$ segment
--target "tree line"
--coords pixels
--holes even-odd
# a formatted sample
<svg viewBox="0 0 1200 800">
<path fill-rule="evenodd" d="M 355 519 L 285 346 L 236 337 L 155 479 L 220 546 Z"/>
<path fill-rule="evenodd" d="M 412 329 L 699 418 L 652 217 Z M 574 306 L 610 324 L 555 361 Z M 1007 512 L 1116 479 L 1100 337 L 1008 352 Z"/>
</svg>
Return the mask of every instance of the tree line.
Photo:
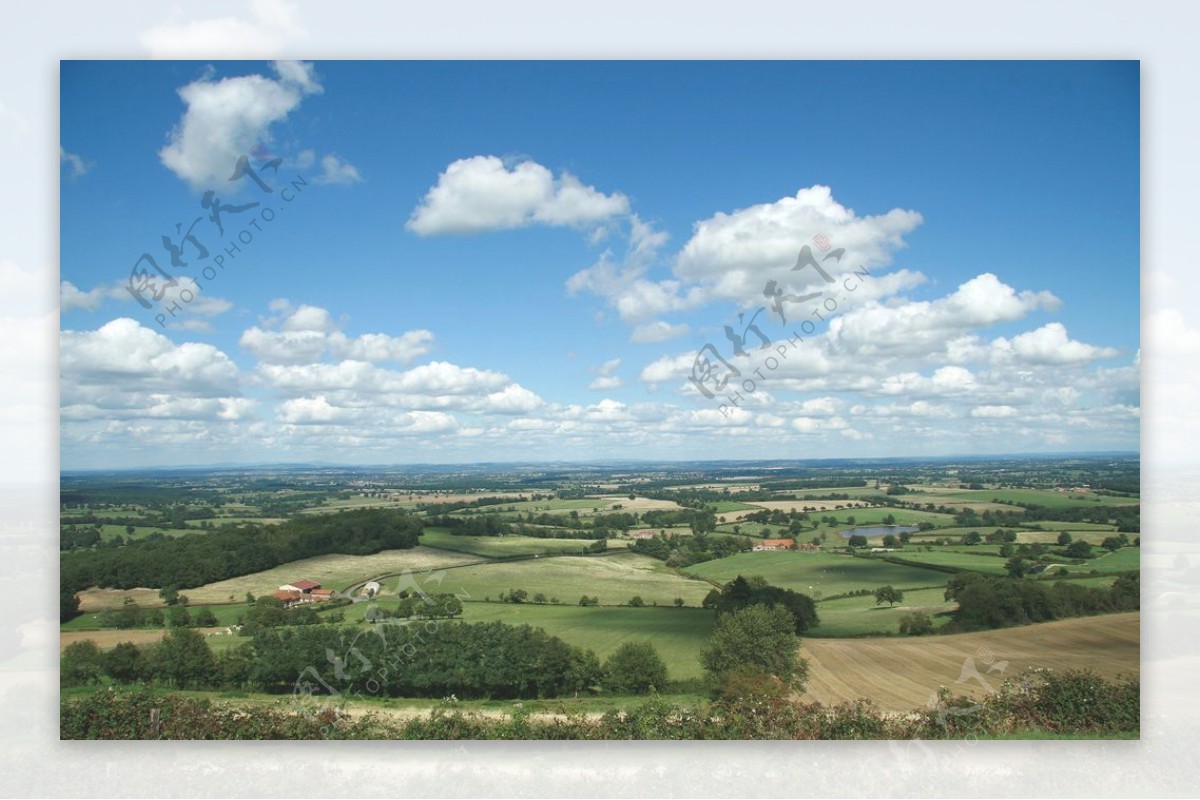
<svg viewBox="0 0 1200 800">
<path fill-rule="evenodd" d="M 1140 609 L 1140 578 L 1137 572 L 1121 574 L 1109 588 L 1085 587 L 1070 581 L 1058 581 L 1049 585 L 1045 582 L 1019 578 L 967 573 L 959 573 L 949 580 L 944 599 L 958 601 L 958 607 L 948 628 L 956 630 L 976 630 L 1014 626 L 1065 618 Z"/>
<path fill-rule="evenodd" d="M 657 534 L 650 538 L 637 540 L 630 544 L 628 549 L 633 552 L 649 556 L 666 562 L 668 566 L 681 568 L 706 561 L 733 555 L 753 548 L 753 541 L 747 537 L 725 536 L 714 537 L 706 535 L 690 536 L 671 533 L 666 535 Z"/>
</svg>

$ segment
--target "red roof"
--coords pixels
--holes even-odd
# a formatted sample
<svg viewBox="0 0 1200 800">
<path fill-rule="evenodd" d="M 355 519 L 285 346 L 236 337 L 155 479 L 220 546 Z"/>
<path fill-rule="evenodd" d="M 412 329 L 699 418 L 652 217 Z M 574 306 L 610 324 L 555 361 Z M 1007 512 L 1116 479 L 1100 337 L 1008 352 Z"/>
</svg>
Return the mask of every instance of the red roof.
<svg viewBox="0 0 1200 800">
<path fill-rule="evenodd" d="M 279 589 L 274 594 L 275 599 L 285 601 L 297 599 L 301 597 L 302 593 L 298 591 Z"/>
<path fill-rule="evenodd" d="M 791 548 L 794 543 L 792 539 L 767 539 L 763 541 L 763 547 L 780 547 Z"/>
<path fill-rule="evenodd" d="M 334 590 L 330 589 L 317 588 L 317 589 L 312 590 L 311 594 L 315 595 L 326 596 L 331 596 Z"/>
<path fill-rule="evenodd" d="M 306 579 L 302 579 L 288 584 L 301 591 L 311 591 L 309 590 L 320 588 L 322 584 Z"/>
</svg>

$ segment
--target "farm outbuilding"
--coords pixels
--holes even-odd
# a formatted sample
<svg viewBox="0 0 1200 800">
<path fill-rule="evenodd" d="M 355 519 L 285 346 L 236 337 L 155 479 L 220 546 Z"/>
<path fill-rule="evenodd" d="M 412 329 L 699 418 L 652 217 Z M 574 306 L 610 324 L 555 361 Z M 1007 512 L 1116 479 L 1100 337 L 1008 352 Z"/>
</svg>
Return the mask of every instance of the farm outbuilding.
<svg viewBox="0 0 1200 800">
<path fill-rule="evenodd" d="M 321 583 L 306 579 L 302 579 L 279 587 L 280 591 L 293 591 L 308 594 L 314 590 L 321 588 Z"/>
</svg>

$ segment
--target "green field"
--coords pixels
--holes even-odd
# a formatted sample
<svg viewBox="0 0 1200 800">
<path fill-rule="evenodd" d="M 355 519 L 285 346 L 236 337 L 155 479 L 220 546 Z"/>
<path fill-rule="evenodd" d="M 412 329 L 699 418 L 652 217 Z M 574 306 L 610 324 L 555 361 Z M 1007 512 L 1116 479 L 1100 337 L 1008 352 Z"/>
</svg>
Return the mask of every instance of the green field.
<svg viewBox="0 0 1200 800">
<path fill-rule="evenodd" d="M 474 509 L 464 510 L 470 513 L 482 513 L 511 510 L 515 512 L 551 512 L 576 510 L 581 513 L 599 511 L 608 513 L 613 505 L 625 505 L 627 511 L 632 503 L 627 496 L 612 496 L 600 498 L 559 499 L 530 501 L 519 501 L 511 503 Z"/>
<path fill-rule="evenodd" d="M 1029 524 L 1028 528 L 1035 526 L 1046 531 L 1060 531 L 1064 530 L 1071 531 L 1102 531 L 1110 533 L 1116 530 L 1116 525 L 1085 522 L 1074 522 L 1043 520 L 1038 520 Z M 1038 532 L 1034 529 L 1033 533 Z"/>
<path fill-rule="evenodd" d="M 906 549 L 893 555 L 904 560 L 980 573 L 1003 575 L 1007 574 L 1005 566 L 1006 559 L 997 556 L 984 554 L 976 555 L 963 552 L 945 551 L 939 548 L 930 551 Z"/>
<path fill-rule="evenodd" d="M 99 526 L 100 530 L 101 542 L 111 542 L 119 535 L 123 540 L 128 541 L 143 539 L 154 533 L 158 533 L 168 537 L 174 537 L 206 533 L 201 530 L 177 529 L 162 529 L 155 527 L 135 526 L 132 534 L 128 533 L 125 525 L 115 525 L 105 524 Z"/>
<path fill-rule="evenodd" d="M 324 587 L 343 590 L 355 583 L 384 575 L 395 575 L 407 569 L 417 573 L 439 570 L 480 560 L 477 556 L 420 546 L 409 550 L 390 550 L 371 555 L 324 555 L 289 563 L 267 570 L 183 590 L 193 603 L 219 603 L 242 600 L 248 591 L 256 595 L 273 593 L 278 587 L 292 581 L 306 578 L 321 583 Z M 390 588 L 385 581 L 384 590 Z"/>
<path fill-rule="evenodd" d="M 420 541 L 423 546 L 489 557 L 499 558 L 524 555 L 569 553 L 578 554 L 588 546 L 594 544 L 594 540 L 570 539 L 546 539 L 514 535 L 499 537 L 466 536 L 454 535 L 447 528 L 424 528 Z"/>
<path fill-rule="evenodd" d="M 1073 585 L 1095 588 L 1107 588 L 1113 585 L 1116 579 L 1116 575 L 1108 575 L 1106 576 L 1101 576 L 1078 578 L 1073 578 L 1067 582 Z M 1041 580 L 1053 583 L 1056 580 L 1062 580 L 1055 575 L 1048 575 Z"/>
<path fill-rule="evenodd" d="M 949 577 L 946 573 L 876 560 L 829 553 L 779 552 L 750 552 L 698 564 L 685 569 L 690 574 L 724 583 L 738 576 L 760 575 L 773 585 L 794 590 L 815 597 L 835 595 L 863 588 L 872 588 L 889 584 L 898 588 L 943 585 Z"/>
<path fill-rule="evenodd" d="M 798 490 L 794 492 L 781 492 L 781 495 L 793 495 L 798 499 L 818 499 L 823 496 L 833 494 L 844 494 L 855 500 L 872 497 L 881 497 L 885 495 L 886 489 L 877 489 L 873 486 L 865 486 Z"/>
<path fill-rule="evenodd" d="M 198 525 L 202 522 L 208 521 L 212 526 L 217 527 L 227 523 L 238 524 L 279 524 L 285 522 L 286 518 L 276 517 L 231 516 L 229 517 L 218 517 L 205 520 L 188 520 L 189 524 Z"/>
<path fill-rule="evenodd" d="M 571 644 L 593 650 L 603 660 L 625 641 L 646 641 L 652 643 L 668 667 L 670 679 L 699 677 L 702 673 L 698 658 L 700 652 L 706 645 L 714 619 L 713 611 L 695 608 L 626 608 L 592 607 L 488 603 L 465 603 L 463 619 L 468 622 L 500 621 L 511 624 L 525 624 L 541 628 Z"/>
<path fill-rule="evenodd" d="M 925 487 L 911 487 L 917 489 L 916 494 L 900 496 L 908 502 L 948 504 L 963 504 L 1000 502 L 1009 504 L 1020 503 L 1040 505 L 1049 508 L 1060 508 L 1102 505 L 1106 506 L 1139 505 L 1140 499 L 1136 497 L 1119 497 L 1089 494 L 1075 494 L 1038 489 L 1020 489 L 944 490 L 920 491 Z"/>
<path fill-rule="evenodd" d="M 956 603 L 944 599 L 944 588 L 940 588 L 905 591 L 903 602 L 891 608 L 887 604 L 877 605 L 872 595 L 837 599 L 817 604 L 817 611 L 821 624 L 802 638 L 812 638 L 858 636 L 874 634 L 895 635 L 901 618 L 907 612 L 920 611 L 929 615 L 935 627 L 939 628 L 949 622 L 949 616 L 935 616 L 956 608 Z"/>
<path fill-rule="evenodd" d="M 1140 569 L 1140 547 L 1125 547 L 1116 551 L 1100 556 L 1092 561 L 1093 567 L 1105 572 L 1134 571 Z"/>
<path fill-rule="evenodd" d="M 418 502 L 405 500 L 403 501 L 369 497 L 356 496 L 346 499 L 332 499 L 319 506 L 304 509 L 299 513 L 306 514 L 322 514 L 345 510 L 368 508 L 406 509 L 415 507 Z"/>
<path fill-rule="evenodd" d="M 1140 548 L 1132 547 L 1127 547 L 1110 553 L 1105 553 L 1092 559 L 1088 559 L 1080 564 L 1062 564 L 1069 573 L 1075 574 L 1095 572 L 1113 574 L 1124 572 L 1140 570 Z"/>
<path fill-rule="evenodd" d="M 847 515 L 855 518 L 854 525 L 842 524 L 832 528 L 825 523 L 821 524 L 821 530 L 841 530 L 853 527 L 873 527 L 883 525 L 883 520 L 890 514 L 899 526 L 914 526 L 922 522 L 928 522 L 938 526 L 952 525 L 956 519 L 951 515 L 925 511 L 917 511 L 899 508 L 871 508 L 811 513 L 814 522 L 827 515 L 835 516 L 841 523 L 845 523 Z"/>
<path fill-rule="evenodd" d="M 439 591 L 451 592 L 472 600 L 498 599 L 500 593 L 519 588 L 527 591 L 531 597 L 540 591 L 548 598 L 556 597 L 566 604 L 577 604 L 582 594 L 598 597 L 602 605 L 623 605 L 637 594 L 648 605 L 670 606 L 676 597 L 682 597 L 687 605 L 698 606 L 712 586 L 702 581 L 686 579 L 655 559 L 629 552 L 616 552 L 598 556 L 561 556 L 460 567 L 446 572 Z"/>
</svg>

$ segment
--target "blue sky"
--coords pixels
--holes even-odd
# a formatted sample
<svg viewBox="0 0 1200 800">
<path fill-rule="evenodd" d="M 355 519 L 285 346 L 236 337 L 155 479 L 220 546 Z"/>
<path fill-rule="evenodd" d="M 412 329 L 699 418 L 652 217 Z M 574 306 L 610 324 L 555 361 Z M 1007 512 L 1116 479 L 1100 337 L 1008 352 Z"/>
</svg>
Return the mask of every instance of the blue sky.
<svg viewBox="0 0 1200 800">
<path fill-rule="evenodd" d="M 1139 70 L 1136 62 L 528 62 L 62 62 L 61 83 L 62 466 L 72 468 L 299 460 L 369 463 L 612 458 L 790 458 L 1137 449 L 1139 428 Z M 803 246 L 820 256 L 819 233 L 845 254 L 826 265 L 839 282 L 838 309 L 773 369 L 762 363 L 790 333 L 769 308 L 757 320 L 773 346 L 735 359 L 723 327 L 763 306 L 767 279 L 797 296 L 828 289 L 813 270 L 790 270 Z M 133 263 L 145 251 L 184 282 L 194 275 L 205 289 L 162 325 L 125 290 Z M 209 188 L 228 204 L 264 203 L 243 213 L 226 213 L 224 238 L 206 217 L 192 230 L 211 255 L 174 269 L 160 239 L 205 214 L 200 199 Z M 698 350 L 709 342 L 743 374 L 708 399 L 689 382 Z M 250 164 L 282 158 L 271 196 L 228 177 L 238 156 L 257 146 Z M 210 281 L 198 274 L 245 228 L 255 237 Z M 755 367 L 764 373 L 733 407 L 731 395 Z M 871 272 L 850 294 L 841 280 L 861 264 Z M 245 226 L 265 207 L 278 212 L 259 232 Z M 788 307 L 794 327 L 821 299 Z M 285 203 L 279 192 L 298 176 L 308 183 Z"/>
</svg>

